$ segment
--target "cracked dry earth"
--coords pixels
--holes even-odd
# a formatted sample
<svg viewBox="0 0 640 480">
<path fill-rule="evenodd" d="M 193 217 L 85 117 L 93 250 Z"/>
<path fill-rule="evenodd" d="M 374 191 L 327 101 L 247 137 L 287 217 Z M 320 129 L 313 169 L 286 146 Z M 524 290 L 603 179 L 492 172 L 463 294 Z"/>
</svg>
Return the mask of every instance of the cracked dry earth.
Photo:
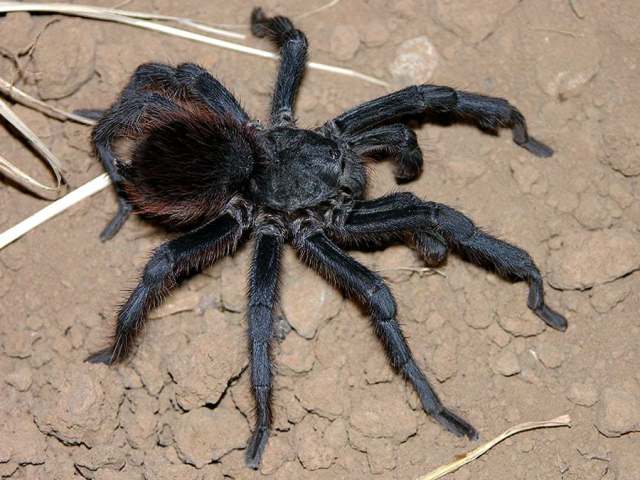
<svg viewBox="0 0 640 480">
<path fill-rule="evenodd" d="M 549 302 L 567 315 L 571 325 L 565 334 L 549 330 L 525 307 L 526 286 L 505 282 L 454 257 L 434 276 L 387 268 L 423 266 L 410 250 L 398 247 L 376 253 L 353 253 L 360 261 L 383 272 L 398 299 L 401 322 L 418 359 L 446 403 L 469 419 L 486 440 L 515 423 L 572 414 L 574 428 L 535 431 L 514 438 L 448 478 L 510 480 L 637 480 L 640 476 L 640 159 L 639 154 L 640 1 L 473 0 L 349 0 L 297 22 L 309 37 L 313 60 L 351 67 L 402 85 L 427 81 L 505 97 L 523 109 L 533 133 L 557 149 L 554 157 L 540 160 L 513 145 L 507 132 L 496 138 L 465 126 L 425 126 L 417 131 L 425 156 L 425 172 L 417 182 L 397 187 L 387 164 L 375 165 L 369 195 L 374 196 L 403 189 L 459 208 L 494 233 L 529 250 L 545 275 Z M 87 354 L 104 345 L 117 305 L 134 282 L 150 250 L 167 238 L 161 230 L 134 218 L 114 240 L 102 245 L 97 236 L 115 210 L 114 193 L 103 191 L 0 252 L 0 417 L 0 477 L 15 479 L 94 479 L 351 478 L 412 479 L 477 446 L 448 434 L 421 412 L 415 394 L 391 371 L 364 315 L 287 252 L 276 358 L 275 429 L 259 473 L 245 469 L 242 456 L 254 409 L 248 383 L 244 309 L 249 247 L 182 285 L 155 314 L 134 357 L 115 369 L 82 363 Z M 108 106 L 138 63 L 197 61 L 210 69 L 240 97 L 249 111 L 265 117 L 276 63 L 123 26 L 64 17 L 12 14 L 0 19 L 2 49 L 17 57 L 24 74 L 17 86 L 64 109 Z M 309 70 L 299 98 L 300 125 L 315 125 L 359 102 L 385 93 L 382 88 L 330 74 Z M 102 173 L 97 160 L 90 155 L 88 127 L 58 122 L 16 104 L 15 110 L 62 159 L 74 187 Z M 246 24 L 253 2 L 134 0 L 126 8 L 187 16 L 210 22 Z M 0 228 L 5 229 L 47 204 L 3 182 L 0 186 Z M 42 176 L 37 158 L 5 128 L 1 128 L 0 152 L 23 168 Z M 323 3 L 269 0 L 266 10 L 294 16 Z M 14 79 L 15 65 L 5 56 L 0 57 L 0 76 Z M 248 40 L 251 45 L 269 49 L 267 41 Z"/>
</svg>

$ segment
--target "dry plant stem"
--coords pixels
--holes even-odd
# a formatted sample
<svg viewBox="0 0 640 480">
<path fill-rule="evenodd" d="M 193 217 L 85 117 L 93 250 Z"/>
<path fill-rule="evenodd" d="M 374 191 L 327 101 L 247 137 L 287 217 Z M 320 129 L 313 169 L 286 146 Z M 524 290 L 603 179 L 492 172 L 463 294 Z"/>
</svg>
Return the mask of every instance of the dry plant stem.
<svg viewBox="0 0 640 480">
<path fill-rule="evenodd" d="M 320 7 L 306 12 L 294 17 L 295 20 L 299 20 L 306 17 L 310 16 L 325 10 L 333 7 L 338 4 L 341 0 L 332 0 L 332 1 Z"/>
<path fill-rule="evenodd" d="M 36 194 L 45 198 L 50 198 L 52 195 L 55 199 L 63 192 L 64 186 L 63 170 L 60 162 L 57 158 L 40 139 L 10 108 L 4 101 L 0 100 L 0 115 L 25 137 L 37 152 L 43 157 L 54 174 L 56 181 L 56 187 L 50 187 L 42 184 L 9 163 L 12 167 L 8 167 L 5 163 L 0 164 L 1 170 L 29 190 Z"/>
<path fill-rule="evenodd" d="M 23 187 L 39 196 L 47 197 L 48 193 L 57 191 L 55 188 L 47 186 L 39 182 L 15 166 L 0 154 L 0 172 L 4 175 Z"/>
<path fill-rule="evenodd" d="M 571 420 L 568 415 L 564 415 L 548 421 L 534 422 L 528 422 L 517 425 L 506 430 L 501 435 L 473 450 L 454 462 L 443 466 L 419 478 L 418 480 L 436 480 L 456 471 L 463 466 L 475 460 L 481 456 L 499 443 L 513 435 L 522 432 L 535 429 L 571 426 Z"/>
<path fill-rule="evenodd" d="M 227 41 L 206 36 L 196 33 L 132 17 L 128 17 L 121 14 L 116 10 L 102 9 L 77 5 L 50 3 L 34 3 L 0 2 L 0 13 L 19 11 L 30 11 L 51 12 L 109 21 L 120 23 L 156 31 L 167 34 L 239 52 L 270 59 L 279 59 L 279 56 L 271 52 Z M 363 80 L 367 82 L 385 87 L 390 85 L 385 81 L 350 69 L 314 62 L 308 62 L 307 66 L 311 69 L 321 70 Z"/>
<path fill-rule="evenodd" d="M 436 274 L 446 277 L 446 274 L 441 271 L 440 270 L 428 267 L 391 267 L 375 270 L 379 273 L 390 271 L 408 271 L 413 273 L 417 273 L 421 276 L 425 274 L 431 275 Z"/>
<path fill-rule="evenodd" d="M 569 0 L 570 7 L 577 18 L 581 19 L 581 20 L 585 18 L 585 16 L 581 9 L 577 4 L 577 0 Z"/>
<path fill-rule="evenodd" d="M 39 100 L 20 90 L 4 79 L 0 78 L 0 91 L 13 100 L 53 118 L 60 120 L 70 120 L 87 125 L 94 125 L 95 121 L 63 110 Z"/>
<path fill-rule="evenodd" d="M 8 7 L 22 5 L 29 8 L 29 11 L 38 11 L 64 13 L 70 15 L 85 16 L 84 13 L 89 12 L 97 15 L 102 14 L 111 14 L 134 18 L 154 20 L 169 21 L 188 25 L 192 27 L 227 37 L 243 39 L 247 36 L 243 34 L 229 31 L 204 24 L 188 18 L 166 15 L 133 11 L 123 10 L 116 8 L 107 8 L 88 5 L 79 5 L 64 3 L 26 3 L 10 1 L 0 2 L 1 7 Z M 9 11 L 19 11 L 17 10 L 6 10 Z"/>
<path fill-rule="evenodd" d="M 0 234 L 0 250 L 37 226 L 52 218 L 65 210 L 109 186 L 111 183 L 107 174 L 102 174 L 92 180 L 41 210 L 21 222 L 8 230 Z"/>
</svg>

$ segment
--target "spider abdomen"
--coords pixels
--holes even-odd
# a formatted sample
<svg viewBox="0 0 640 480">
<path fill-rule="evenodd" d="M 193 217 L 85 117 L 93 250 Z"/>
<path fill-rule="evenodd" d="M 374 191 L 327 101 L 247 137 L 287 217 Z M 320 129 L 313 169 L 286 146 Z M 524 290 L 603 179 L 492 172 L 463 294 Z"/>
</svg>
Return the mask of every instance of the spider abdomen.
<svg viewBox="0 0 640 480">
<path fill-rule="evenodd" d="M 155 119 L 144 135 L 136 141 L 132 149 L 130 162 L 120 165 L 125 190 L 132 204 L 139 213 L 157 218 L 173 225 L 186 226 L 198 223 L 217 216 L 229 198 L 246 188 L 249 177 L 253 174 L 259 154 L 254 130 L 248 125 L 242 125 L 230 118 L 220 117 L 208 111 L 185 111 L 171 113 Z"/>
</svg>

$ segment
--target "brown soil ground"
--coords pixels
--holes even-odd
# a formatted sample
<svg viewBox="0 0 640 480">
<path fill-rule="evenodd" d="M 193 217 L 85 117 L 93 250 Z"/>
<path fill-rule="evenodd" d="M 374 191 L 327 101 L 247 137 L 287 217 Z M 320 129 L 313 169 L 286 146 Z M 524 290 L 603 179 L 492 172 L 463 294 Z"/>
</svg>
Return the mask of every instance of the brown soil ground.
<svg viewBox="0 0 640 480">
<path fill-rule="evenodd" d="M 574 427 L 532 432 L 513 438 L 449 479 L 511 479 L 637 480 L 640 476 L 640 166 L 638 125 L 640 121 L 640 1 L 489 0 L 485 2 L 438 0 L 347 0 L 297 22 L 310 38 L 312 60 L 346 66 L 395 82 L 428 81 L 508 98 L 526 114 L 533 133 L 557 149 L 554 157 L 540 160 L 513 145 L 508 131 L 496 138 L 467 126 L 425 126 L 417 131 L 425 156 L 425 172 L 418 181 L 397 187 L 388 164 L 375 165 L 368 196 L 402 189 L 455 206 L 494 233 L 529 250 L 545 275 L 549 303 L 566 314 L 571 325 L 565 334 L 549 330 L 526 308 L 526 285 L 508 283 L 453 256 L 438 274 L 426 275 L 404 271 L 384 271 L 398 300 L 400 319 L 414 352 L 446 403 L 469 419 L 487 440 L 514 423 L 571 414 Z M 281 311 L 292 328 L 276 348 L 275 430 L 259 473 L 243 466 L 243 450 L 254 414 L 248 384 L 244 310 L 248 247 L 183 285 L 156 314 L 131 361 L 114 369 L 82 363 L 87 354 L 105 344 L 118 303 L 132 286 L 150 250 L 168 236 L 151 224 L 133 218 L 115 239 L 102 245 L 97 236 L 115 210 L 114 193 L 103 191 L 0 252 L 0 417 L 0 476 L 15 479 L 90 479 L 371 478 L 413 479 L 477 445 L 448 434 L 421 411 L 411 390 L 391 370 L 365 316 L 287 253 Z M 108 106 L 138 63 L 199 61 L 227 84 L 256 116 L 265 118 L 276 63 L 110 23 L 51 16 L 15 14 L 0 19 L 0 43 L 5 54 L 17 56 L 24 72 L 18 86 L 65 109 Z M 299 99 L 299 125 L 316 125 L 359 102 L 386 93 L 381 87 L 322 72 L 308 71 Z M 102 173 L 90 152 L 88 127 L 56 121 L 18 105 L 15 110 L 63 160 L 75 187 Z M 134 0 L 125 8 L 187 16 L 207 22 L 246 24 L 253 2 Z M 0 228 L 4 230 L 47 204 L 5 183 L 0 184 Z M 375 269 L 423 266 L 411 250 L 395 247 L 384 252 L 353 254 Z M 11 132 L 1 128 L 1 155 L 42 177 L 41 163 Z M 294 16 L 323 3 L 268 0 L 265 8 Z M 5 79 L 15 76 L 14 64 L 3 55 L 0 72 Z M 419 54 L 412 69 L 399 63 L 412 47 Z M 425 36 L 438 53 L 428 55 L 425 40 L 403 43 Z M 268 42 L 248 38 L 247 43 L 270 50 Z"/>
</svg>

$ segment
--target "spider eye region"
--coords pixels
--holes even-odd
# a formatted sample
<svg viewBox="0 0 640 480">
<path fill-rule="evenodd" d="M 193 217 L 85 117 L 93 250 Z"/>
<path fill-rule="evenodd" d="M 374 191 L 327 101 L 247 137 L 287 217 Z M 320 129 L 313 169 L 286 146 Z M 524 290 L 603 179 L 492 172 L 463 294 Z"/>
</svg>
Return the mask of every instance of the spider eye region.
<svg viewBox="0 0 640 480">
<path fill-rule="evenodd" d="M 289 213 L 321 204 L 335 198 L 340 192 L 340 181 L 344 171 L 344 153 L 336 142 L 313 131 L 286 127 L 281 127 L 264 132 L 262 139 L 269 158 L 262 167 L 260 173 L 256 175 L 252 187 L 252 193 L 260 203 L 271 208 Z"/>
</svg>

